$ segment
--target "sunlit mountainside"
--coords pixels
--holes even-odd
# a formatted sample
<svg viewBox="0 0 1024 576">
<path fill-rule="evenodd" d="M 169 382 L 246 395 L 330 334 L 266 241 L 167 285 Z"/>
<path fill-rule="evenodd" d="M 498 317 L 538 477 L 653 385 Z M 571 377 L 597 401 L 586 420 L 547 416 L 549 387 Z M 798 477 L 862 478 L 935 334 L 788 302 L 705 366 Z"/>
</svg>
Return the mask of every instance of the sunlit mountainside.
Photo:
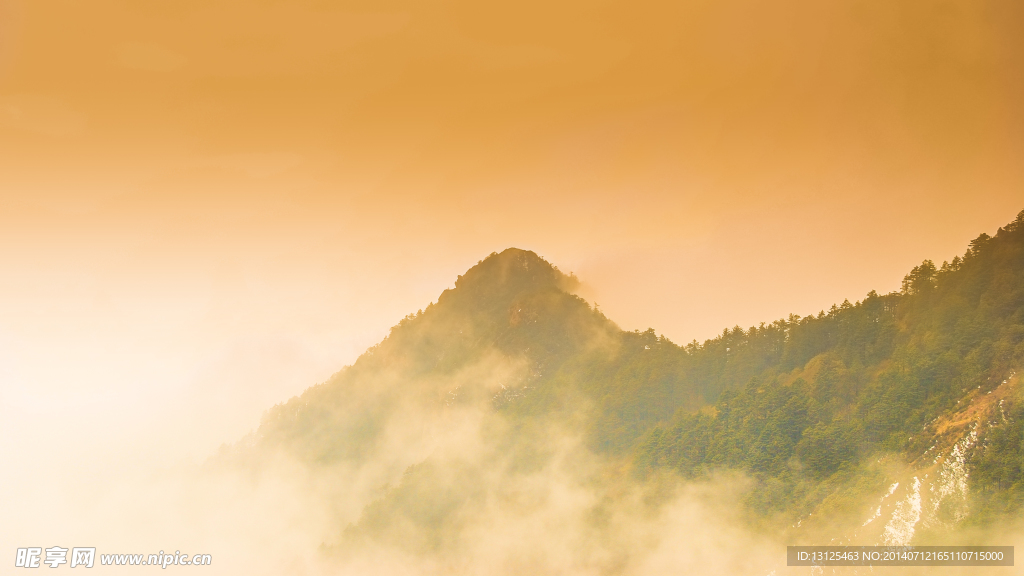
<svg viewBox="0 0 1024 576">
<path fill-rule="evenodd" d="M 781 530 L 795 542 L 828 537 L 862 544 L 939 542 L 957 530 L 981 530 L 1018 514 L 1024 503 L 1024 400 L 1016 374 L 1024 358 L 1024 211 L 1010 225 L 974 240 L 965 254 L 939 266 L 927 261 L 909 271 L 901 291 L 842 303 L 820 313 L 723 331 L 716 339 L 679 346 L 652 331 L 626 332 L 573 292 L 578 282 L 532 252 L 511 248 L 480 261 L 430 305 L 400 321 L 387 338 L 325 382 L 268 411 L 257 432 L 228 454 L 257 470 L 281 457 L 298 460 L 346 496 L 344 505 L 324 501 L 337 529 L 323 538 L 323 553 L 345 557 L 367 547 L 442 558 L 482 552 L 479 535 L 496 530 L 523 536 L 561 524 L 587 546 L 589 561 L 606 573 L 619 573 L 628 565 L 630 541 L 612 543 L 625 525 L 634 526 L 669 501 L 670 486 L 737 478 L 744 524 Z"/>
</svg>

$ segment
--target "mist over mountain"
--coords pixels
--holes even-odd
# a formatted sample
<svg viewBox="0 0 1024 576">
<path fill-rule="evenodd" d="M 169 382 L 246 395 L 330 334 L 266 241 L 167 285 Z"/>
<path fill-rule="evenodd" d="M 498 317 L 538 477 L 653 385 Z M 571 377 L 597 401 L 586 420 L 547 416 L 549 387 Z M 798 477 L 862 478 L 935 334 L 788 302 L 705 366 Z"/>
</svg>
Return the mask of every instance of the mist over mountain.
<svg viewBox="0 0 1024 576">
<path fill-rule="evenodd" d="M 539 566 L 542 572 L 639 573 L 648 569 L 672 535 L 687 534 L 685 527 L 667 528 L 666 511 L 684 507 L 694 486 L 724 491 L 700 498 L 729 500 L 736 525 L 783 535 L 789 543 L 838 541 L 865 544 L 950 543 L 959 533 L 984 542 L 987 529 L 1017 518 L 1024 503 L 1024 401 L 1016 372 L 1024 359 L 1024 211 L 1010 225 L 973 240 L 965 254 L 938 266 L 927 260 L 909 272 L 900 291 L 837 304 L 827 311 L 725 330 L 715 339 L 678 346 L 653 330 L 626 332 L 573 292 L 578 282 L 532 252 L 511 248 L 479 261 L 431 304 L 403 319 L 383 341 L 325 382 L 268 411 L 257 431 L 223 458 L 259 469 L 284 456 L 327 479 L 323 507 L 330 511 L 332 529 L 322 537 L 321 553 L 354 566 L 373 558 L 413 558 L 437 572 L 472 573 L 476 558 L 500 559 L 496 573 L 511 573 Z M 701 517 L 691 510 L 677 518 Z"/>
<path fill-rule="evenodd" d="M 749 502 L 761 513 L 803 517 L 854 502 L 863 494 L 899 482 L 886 500 L 891 512 L 903 498 L 923 506 L 904 526 L 885 525 L 883 541 L 902 544 L 941 537 L 959 526 L 983 524 L 1015 517 L 1024 501 L 1024 425 L 1017 371 L 1024 356 L 1024 213 L 992 237 L 984 233 L 971 242 L 966 253 L 938 266 L 927 260 L 904 277 L 901 292 L 883 295 L 872 292 L 855 305 L 847 301 L 815 316 L 790 318 L 750 329 L 726 331 L 721 338 L 732 351 L 754 346 L 763 351 L 767 368 L 746 382 L 737 382 L 703 411 L 677 414 L 671 422 L 654 427 L 635 447 L 635 463 L 640 471 L 671 469 L 694 479 L 717 467 L 741 468 L 759 480 Z M 894 455 L 910 468 L 895 476 L 881 466 L 881 455 Z"/>
</svg>

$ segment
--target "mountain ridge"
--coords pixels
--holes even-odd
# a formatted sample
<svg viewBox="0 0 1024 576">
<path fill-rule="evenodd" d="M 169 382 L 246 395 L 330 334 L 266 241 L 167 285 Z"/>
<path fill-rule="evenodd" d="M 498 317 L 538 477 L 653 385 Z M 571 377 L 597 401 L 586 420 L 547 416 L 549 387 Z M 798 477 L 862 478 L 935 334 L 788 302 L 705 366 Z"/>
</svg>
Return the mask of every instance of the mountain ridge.
<svg viewBox="0 0 1024 576">
<path fill-rule="evenodd" d="M 392 522 L 407 522 L 422 534 L 458 529 L 449 522 L 479 498 L 480 464 L 465 469 L 457 460 L 438 460 L 459 418 L 474 418 L 492 450 L 484 460 L 490 466 L 533 469 L 546 461 L 551 427 L 570 428 L 586 448 L 643 485 L 669 474 L 693 481 L 712 479 L 722 469 L 740 470 L 754 480 L 744 502 L 755 516 L 773 525 L 810 526 L 809 517 L 837 507 L 854 510 L 892 483 L 893 469 L 911 470 L 942 434 L 935 423 L 949 422 L 972 389 L 987 392 L 1024 361 L 1024 211 L 1008 225 L 972 241 L 966 253 L 939 267 L 927 260 L 907 273 L 900 291 L 839 304 L 816 315 L 790 317 L 752 327 L 725 329 L 719 337 L 679 346 L 652 330 L 626 332 L 571 291 L 578 283 L 533 252 L 511 248 L 483 259 L 426 308 L 401 320 L 384 340 L 328 380 L 268 412 L 257 432 L 256 448 L 282 450 L 311 466 L 361 469 L 374 462 L 373 486 L 391 486 L 382 500 L 367 499 L 363 520 L 347 517 L 348 537 L 389 539 Z M 1013 444 L 1021 424 L 1019 391 L 1003 397 L 1004 421 L 977 430 L 980 440 L 965 448 L 962 463 L 972 488 L 937 499 L 936 512 L 906 538 L 936 538 L 963 524 L 992 522 L 1021 508 L 1024 445 Z M 428 513 L 410 503 L 409 494 L 446 503 Z M 448 462 L 459 474 L 440 473 L 439 462 Z M 855 533 L 850 526 L 830 526 L 837 533 Z M 956 446 L 964 439 L 962 426 L 951 445 Z"/>
</svg>

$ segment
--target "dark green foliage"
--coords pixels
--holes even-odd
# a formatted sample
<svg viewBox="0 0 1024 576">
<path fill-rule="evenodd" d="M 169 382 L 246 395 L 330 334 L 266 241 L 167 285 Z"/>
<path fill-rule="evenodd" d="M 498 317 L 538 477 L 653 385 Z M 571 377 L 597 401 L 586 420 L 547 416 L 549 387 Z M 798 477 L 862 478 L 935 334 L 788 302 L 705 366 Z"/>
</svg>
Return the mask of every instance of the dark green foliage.
<svg viewBox="0 0 1024 576">
<path fill-rule="evenodd" d="M 981 519 L 998 518 L 1002 515 L 1014 513 L 1024 507 L 1024 402 L 1018 400 L 1006 406 L 1000 406 L 1000 423 L 987 434 L 981 447 L 973 453 L 972 466 L 972 476 L 978 503 L 982 508 L 977 516 Z"/>
<path fill-rule="evenodd" d="M 682 412 L 669 424 L 656 427 L 636 446 L 635 461 L 639 474 L 665 466 L 693 478 L 715 467 L 740 467 L 760 479 L 761 487 L 753 497 L 768 511 L 784 508 L 800 496 L 797 486 L 808 477 L 822 480 L 859 463 L 863 456 L 881 450 L 904 451 L 913 458 L 927 443 L 927 424 L 955 407 L 958 400 L 975 387 L 991 388 L 1024 358 L 1024 213 L 994 236 L 979 235 L 965 255 L 939 267 L 927 260 L 905 277 L 902 292 L 880 296 L 873 292 L 856 305 L 846 302 L 818 315 L 776 322 L 769 327 L 780 332 L 774 357 L 740 391 L 721 394 L 713 412 Z M 990 493 L 1006 511 L 1021 505 L 1021 433 L 1019 416 L 1010 415 L 1006 425 L 992 431 L 984 454 L 975 465 L 980 491 Z M 751 329 L 747 334 L 732 332 L 731 346 L 738 348 L 754 346 L 764 337 L 762 330 Z"/>
</svg>

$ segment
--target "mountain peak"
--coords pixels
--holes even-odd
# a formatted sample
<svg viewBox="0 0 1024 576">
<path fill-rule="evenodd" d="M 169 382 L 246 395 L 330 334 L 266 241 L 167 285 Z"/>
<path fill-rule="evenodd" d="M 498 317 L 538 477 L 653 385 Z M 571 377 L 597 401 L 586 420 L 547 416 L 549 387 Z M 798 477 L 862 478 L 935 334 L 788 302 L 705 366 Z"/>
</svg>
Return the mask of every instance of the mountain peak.
<svg viewBox="0 0 1024 576">
<path fill-rule="evenodd" d="M 356 368 L 381 363 L 392 367 L 403 366 L 412 373 L 433 372 L 441 375 L 462 368 L 473 359 L 497 351 L 511 358 L 531 357 L 534 363 L 547 361 L 579 346 L 595 332 L 612 327 L 607 319 L 592 310 L 586 302 L 572 293 L 578 283 L 574 275 L 566 275 L 532 251 L 510 248 L 498 253 L 493 253 L 459 276 L 454 287 L 444 291 L 434 303 L 417 313 L 409 315 L 392 328 L 387 338 L 356 361 Z"/>
<path fill-rule="evenodd" d="M 456 280 L 455 290 L 447 290 L 439 297 L 439 302 L 453 298 L 459 299 L 466 298 L 473 301 L 484 299 L 498 301 L 506 301 L 517 293 L 554 289 L 563 292 L 572 292 L 577 288 L 578 280 L 572 275 L 567 275 L 532 251 L 515 248 L 509 248 L 499 253 L 493 253 L 479 262 Z"/>
</svg>

